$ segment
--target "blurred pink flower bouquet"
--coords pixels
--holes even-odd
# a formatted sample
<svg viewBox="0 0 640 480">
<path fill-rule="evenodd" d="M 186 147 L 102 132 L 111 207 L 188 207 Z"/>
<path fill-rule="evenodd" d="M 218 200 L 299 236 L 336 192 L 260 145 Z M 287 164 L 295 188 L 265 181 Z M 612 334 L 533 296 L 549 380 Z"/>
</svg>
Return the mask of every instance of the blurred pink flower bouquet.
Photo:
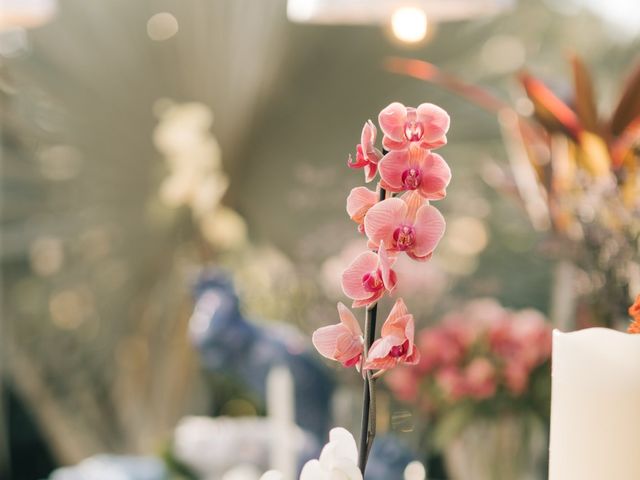
<svg viewBox="0 0 640 480">
<path fill-rule="evenodd" d="M 394 102 L 381 111 L 378 118 L 383 135 L 383 153 L 376 146 L 377 128 L 370 120 L 365 123 L 356 150 L 356 158 L 348 161 L 350 168 L 363 168 L 366 182 L 371 182 L 380 174 L 377 191 L 361 186 L 353 189 L 347 199 L 346 210 L 351 219 L 358 224 L 358 231 L 367 236 L 369 249 L 357 255 L 342 274 L 342 291 L 353 301 L 352 308 L 365 308 L 364 332 L 354 314 L 342 303 L 338 303 L 339 323 L 323 327 L 313 333 L 313 343 L 321 355 L 363 372 L 364 382 L 362 426 L 358 461 L 360 470 L 364 474 L 368 454 L 375 435 L 375 380 L 383 373 L 401 364 L 416 365 L 420 360 L 420 353 L 414 345 L 414 319 L 401 298 L 397 299 L 382 327 L 380 338 L 376 339 L 376 321 L 378 300 L 395 291 L 398 280 L 393 268 L 397 258 L 404 253 L 413 260 L 424 261 L 430 259 L 445 230 L 444 217 L 428 201 L 444 199 L 451 176 L 450 169 L 442 157 L 431 151 L 446 144 L 446 136 L 449 126 L 449 116 L 443 109 L 433 104 L 425 103 L 413 108 Z"/>
<path fill-rule="evenodd" d="M 494 299 L 479 299 L 469 303 L 459 310 L 446 315 L 438 325 L 418 332 L 416 344 L 421 357 L 418 367 L 411 369 L 396 369 L 385 378 L 389 387 L 399 399 L 417 405 L 435 419 L 438 442 L 442 446 L 468 422 L 479 417 L 495 417 L 505 414 L 531 413 L 546 416 L 550 391 L 549 361 L 551 354 L 551 329 L 542 314 L 533 310 L 512 311 L 504 308 Z"/>
</svg>

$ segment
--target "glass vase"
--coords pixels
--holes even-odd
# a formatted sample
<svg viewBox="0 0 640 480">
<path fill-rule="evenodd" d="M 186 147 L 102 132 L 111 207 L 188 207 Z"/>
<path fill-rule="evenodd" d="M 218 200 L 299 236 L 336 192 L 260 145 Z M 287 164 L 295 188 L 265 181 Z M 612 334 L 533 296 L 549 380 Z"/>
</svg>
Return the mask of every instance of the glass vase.
<svg viewBox="0 0 640 480">
<path fill-rule="evenodd" d="M 496 418 L 481 418 L 472 421 L 456 436 L 449 443 L 444 450 L 444 460 L 450 480 L 542 480 L 547 447 L 546 434 L 541 422 L 533 417 L 521 415 L 507 415 Z"/>
</svg>

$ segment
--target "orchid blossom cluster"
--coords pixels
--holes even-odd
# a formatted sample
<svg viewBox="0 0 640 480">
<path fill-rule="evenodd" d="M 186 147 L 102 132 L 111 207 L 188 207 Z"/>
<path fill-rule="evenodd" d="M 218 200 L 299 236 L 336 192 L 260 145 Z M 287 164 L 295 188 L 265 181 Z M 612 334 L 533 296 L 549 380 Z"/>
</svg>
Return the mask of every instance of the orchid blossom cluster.
<svg viewBox="0 0 640 480">
<path fill-rule="evenodd" d="M 377 130 L 372 121 L 367 121 L 363 128 L 355 159 L 349 158 L 348 165 L 352 168 L 363 168 L 366 182 L 371 182 L 380 176 L 377 191 L 361 186 L 353 189 L 347 199 L 346 209 L 351 219 L 358 224 L 358 231 L 366 235 L 370 249 L 358 255 L 342 274 L 342 290 L 353 301 L 352 308 L 374 308 L 382 297 L 393 292 L 398 281 L 393 266 L 396 258 L 403 253 L 418 261 L 426 261 L 431 257 L 445 230 L 444 217 L 428 202 L 444 198 L 451 176 L 449 167 L 442 157 L 432 151 L 446 144 L 446 136 L 449 126 L 449 115 L 441 108 L 428 102 L 413 108 L 394 102 L 381 111 L 378 118 L 383 135 L 382 143 L 384 154 L 376 147 Z M 313 335 L 313 343 L 321 355 L 339 362 L 344 366 L 367 370 L 385 371 L 399 364 L 418 364 L 420 353 L 414 346 L 414 320 L 402 299 L 398 298 L 382 327 L 381 336 L 366 350 L 362 330 L 353 313 L 342 303 L 338 304 L 340 323 L 318 329 Z"/>
</svg>

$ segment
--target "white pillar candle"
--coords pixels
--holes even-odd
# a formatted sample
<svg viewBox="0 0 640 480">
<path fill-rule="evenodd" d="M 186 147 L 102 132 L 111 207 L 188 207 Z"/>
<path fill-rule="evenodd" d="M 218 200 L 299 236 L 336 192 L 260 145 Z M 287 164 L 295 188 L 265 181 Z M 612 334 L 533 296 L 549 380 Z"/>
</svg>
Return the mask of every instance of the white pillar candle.
<svg viewBox="0 0 640 480">
<path fill-rule="evenodd" d="M 556 330 L 553 336 L 550 465 L 549 480 L 640 480 L 640 335 L 633 335 L 602 328 L 593 328 L 570 333 L 562 333 Z"/>
</svg>

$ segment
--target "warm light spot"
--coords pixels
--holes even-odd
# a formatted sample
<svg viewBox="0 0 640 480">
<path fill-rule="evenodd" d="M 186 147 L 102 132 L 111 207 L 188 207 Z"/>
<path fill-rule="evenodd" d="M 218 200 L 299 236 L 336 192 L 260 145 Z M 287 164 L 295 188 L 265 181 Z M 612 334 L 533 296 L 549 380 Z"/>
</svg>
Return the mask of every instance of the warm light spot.
<svg viewBox="0 0 640 480">
<path fill-rule="evenodd" d="M 470 217 L 460 217 L 454 219 L 449 222 L 447 239 L 448 245 L 456 254 L 466 256 L 476 256 L 486 248 L 488 241 L 488 233 L 483 221 Z"/>
<path fill-rule="evenodd" d="M 155 41 L 163 41 L 171 38 L 179 31 L 179 26 L 176 17 L 167 12 L 154 14 L 147 22 L 147 33 L 150 38 Z"/>
<path fill-rule="evenodd" d="M 415 7 L 401 7 L 393 12 L 391 19 L 391 26 L 393 34 L 401 41 L 407 43 L 416 43 L 421 41 L 427 36 L 427 17 L 424 11 Z"/>
<path fill-rule="evenodd" d="M 78 288 L 72 288 L 55 293 L 50 297 L 49 304 L 49 310 L 53 324 L 62 329 L 68 330 L 72 330 L 80 327 L 93 312 L 93 302 L 89 290 Z"/>
<path fill-rule="evenodd" d="M 422 463 L 418 461 L 411 461 L 406 467 L 404 471 L 404 480 L 426 480 L 426 470 Z"/>
<path fill-rule="evenodd" d="M 64 253 L 62 243 L 59 238 L 51 237 L 40 237 L 33 242 L 29 247 L 29 257 L 32 270 L 39 276 L 46 276 L 54 274 L 60 270 L 64 259 Z"/>
</svg>

